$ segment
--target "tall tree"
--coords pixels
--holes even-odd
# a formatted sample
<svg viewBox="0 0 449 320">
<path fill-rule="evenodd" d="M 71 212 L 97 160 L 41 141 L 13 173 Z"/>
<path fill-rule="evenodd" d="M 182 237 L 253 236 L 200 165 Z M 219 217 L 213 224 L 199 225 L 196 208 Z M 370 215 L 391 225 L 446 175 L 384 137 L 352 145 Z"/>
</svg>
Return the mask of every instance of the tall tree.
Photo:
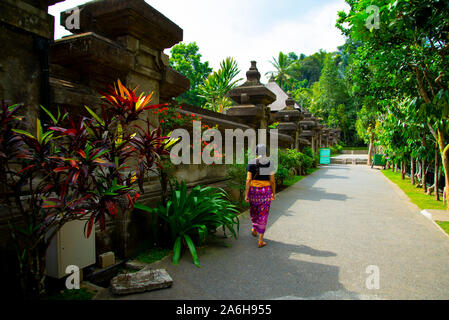
<svg viewBox="0 0 449 320">
<path fill-rule="evenodd" d="M 203 106 L 207 101 L 199 95 L 199 86 L 203 84 L 205 79 L 209 76 L 213 69 L 209 67 L 209 62 L 202 62 L 201 59 L 202 56 L 199 52 L 199 48 L 195 42 L 186 44 L 184 43 L 177 44 L 171 49 L 170 66 L 190 80 L 190 90 L 184 93 L 176 99 L 180 103 L 186 103 L 197 106 Z"/>
<path fill-rule="evenodd" d="M 273 57 L 271 62 L 270 60 L 270 62 L 273 66 L 275 69 L 275 71 L 271 71 L 266 73 L 273 75 L 275 79 L 282 88 L 284 88 L 284 86 L 288 81 L 291 77 L 292 58 L 296 58 L 294 56 L 290 55 L 290 56 L 285 54 L 281 52 L 279 52 L 278 58 Z"/>
<path fill-rule="evenodd" d="M 448 88 L 449 80 L 449 6 L 447 1 L 433 0 L 346 0 L 350 7 L 350 13 L 340 12 L 338 24 L 343 33 L 355 41 L 361 41 L 363 45 L 371 54 L 370 59 L 377 68 L 389 73 L 394 82 L 397 96 L 404 95 L 414 96 L 413 105 L 425 119 L 425 124 L 439 146 L 446 182 L 445 192 L 448 206 L 449 167 L 447 138 L 449 126 L 448 118 L 449 110 L 449 92 Z M 380 25 L 372 24 L 373 19 L 372 12 L 366 9 L 374 5 L 378 7 L 380 15 Z"/>
<path fill-rule="evenodd" d="M 311 112 L 325 120 L 329 127 L 338 127 L 342 130 L 344 142 L 349 143 L 349 123 L 347 107 L 349 107 L 350 101 L 350 97 L 344 82 L 339 75 L 335 60 L 332 56 L 328 55 L 325 60 L 321 76 L 319 81 L 313 84 L 312 88 L 313 96 L 310 107 Z"/>
</svg>

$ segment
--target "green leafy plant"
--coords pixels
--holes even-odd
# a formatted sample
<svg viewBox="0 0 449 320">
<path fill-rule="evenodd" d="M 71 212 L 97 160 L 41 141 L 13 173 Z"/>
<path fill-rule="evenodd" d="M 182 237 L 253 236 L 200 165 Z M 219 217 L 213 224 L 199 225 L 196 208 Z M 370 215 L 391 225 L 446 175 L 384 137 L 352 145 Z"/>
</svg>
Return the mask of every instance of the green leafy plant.
<svg viewBox="0 0 449 320">
<path fill-rule="evenodd" d="M 231 101 L 226 95 L 229 91 L 237 86 L 237 83 L 242 79 L 235 79 L 240 72 L 236 60 L 230 57 L 228 57 L 220 63 L 220 69 L 209 76 L 199 88 L 200 96 L 204 98 L 208 102 L 203 106 L 206 108 L 218 112 L 222 112 L 233 105 Z"/>
<path fill-rule="evenodd" d="M 269 129 L 277 129 L 278 125 L 279 127 L 279 122 L 274 122 L 273 124 L 269 125 Z"/>
<path fill-rule="evenodd" d="M 216 229 L 222 226 L 225 233 L 228 229 L 236 239 L 239 231 L 239 220 L 236 207 L 228 200 L 228 196 L 226 192 L 219 188 L 205 187 L 197 186 L 188 193 L 186 184 L 183 180 L 182 184 L 177 184 L 170 197 L 166 205 L 161 204 L 156 208 L 150 208 L 139 203 L 135 203 L 135 208 L 157 215 L 168 223 L 170 229 L 173 246 L 173 263 L 177 265 L 181 255 L 181 250 L 183 246 L 188 248 L 192 256 L 195 266 L 200 267 L 198 256 L 195 243 L 199 244 L 203 244 L 209 234 L 215 236 Z"/>
<path fill-rule="evenodd" d="M 227 184 L 230 189 L 235 190 L 239 192 L 239 198 L 238 202 L 240 203 L 244 202 L 244 193 L 246 186 L 247 168 L 249 159 L 251 156 L 248 150 L 244 156 L 244 164 L 238 164 L 237 161 L 233 161 L 231 165 L 228 165 L 227 170 L 227 176 L 228 180 Z"/>
<path fill-rule="evenodd" d="M 281 164 L 279 164 L 278 169 L 275 174 L 275 178 L 276 184 L 277 187 L 282 186 L 289 175 L 289 169 L 287 168 Z"/>
<path fill-rule="evenodd" d="M 336 155 L 341 154 L 341 153 L 343 149 L 343 147 L 337 144 L 337 145 L 333 147 L 333 146 L 330 147 L 331 153 L 332 155 Z"/>
<path fill-rule="evenodd" d="M 207 101 L 199 95 L 199 86 L 202 85 L 212 71 L 207 61 L 203 62 L 199 47 L 195 42 L 191 43 L 180 43 L 172 47 L 171 51 L 170 64 L 171 67 L 186 77 L 190 80 L 190 90 L 177 97 L 176 100 L 180 103 L 185 103 L 196 106 L 203 106 Z"/>
</svg>

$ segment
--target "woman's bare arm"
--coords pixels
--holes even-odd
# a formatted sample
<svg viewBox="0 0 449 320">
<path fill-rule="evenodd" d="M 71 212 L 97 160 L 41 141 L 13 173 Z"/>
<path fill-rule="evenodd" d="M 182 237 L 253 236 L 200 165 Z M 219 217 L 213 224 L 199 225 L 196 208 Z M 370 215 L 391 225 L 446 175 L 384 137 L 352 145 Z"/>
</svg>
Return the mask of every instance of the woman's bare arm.
<svg viewBox="0 0 449 320">
<path fill-rule="evenodd" d="M 248 194 L 249 192 L 250 184 L 252 180 L 252 173 L 250 172 L 248 172 L 247 175 L 245 191 L 245 201 L 248 202 L 249 202 Z"/>
<path fill-rule="evenodd" d="M 275 186 L 276 186 L 274 173 L 273 172 L 270 176 L 270 183 L 272 191 L 273 197 L 272 195 L 272 200 L 275 200 L 276 195 L 275 194 L 276 190 L 275 192 Z"/>
</svg>

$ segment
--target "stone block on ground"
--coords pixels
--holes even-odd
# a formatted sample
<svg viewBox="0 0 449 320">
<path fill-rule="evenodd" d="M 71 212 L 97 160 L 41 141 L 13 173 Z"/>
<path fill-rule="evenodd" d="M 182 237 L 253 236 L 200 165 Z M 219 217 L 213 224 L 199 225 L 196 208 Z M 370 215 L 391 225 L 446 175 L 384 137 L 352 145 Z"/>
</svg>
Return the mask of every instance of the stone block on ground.
<svg viewBox="0 0 449 320">
<path fill-rule="evenodd" d="M 111 280 L 111 292 L 117 295 L 124 295 L 129 294 L 138 293 L 171 287 L 173 283 L 172 279 L 165 269 L 159 269 L 157 270 L 145 270 L 130 274 L 122 274 L 117 276 Z"/>
<path fill-rule="evenodd" d="M 101 268 L 106 268 L 115 264 L 115 256 L 114 252 L 109 252 L 99 255 L 99 264 Z"/>
</svg>

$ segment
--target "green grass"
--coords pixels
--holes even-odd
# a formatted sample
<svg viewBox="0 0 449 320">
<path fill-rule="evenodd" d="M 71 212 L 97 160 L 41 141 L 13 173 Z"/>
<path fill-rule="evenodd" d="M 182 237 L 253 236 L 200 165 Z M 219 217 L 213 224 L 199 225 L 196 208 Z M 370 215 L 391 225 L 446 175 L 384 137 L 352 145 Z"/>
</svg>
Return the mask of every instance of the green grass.
<svg viewBox="0 0 449 320">
<path fill-rule="evenodd" d="M 306 177 L 304 176 L 299 176 L 295 175 L 295 176 L 285 179 L 283 185 L 288 187 L 293 185 L 297 183 Z"/>
<path fill-rule="evenodd" d="M 147 250 L 146 250 L 138 255 L 136 258 L 138 261 L 144 263 L 149 264 L 154 262 L 160 260 L 169 254 L 169 249 L 163 248 L 151 248 Z"/>
<path fill-rule="evenodd" d="M 49 297 L 49 300 L 90 300 L 94 297 L 94 293 L 93 293 L 85 288 L 81 288 L 78 290 L 70 290 L 66 289 L 59 294 L 54 296 Z"/>
<path fill-rule="evenodd" d="M 414 204 L 415 204 L 422 210 L 427 209 L 431 209 L 446 210 L 447 208 L 442 201 L 436 201 L 434 195 L 428 195 L 423 192 L 422 188 L 418 188 L 410 183 L 410 178 L 406 177 L 402 181 L 400 172 L 394 172 L 390 169 L 388 170 L 382 170 L 382 173 L 389 179 L 401 188 Z"/>
<path fill-rule="evenodd" d="M 445 221 L 435 221 L 448 235 L 449 233 L 449 222 Z"/>
<path fill-rule="evenodd" d="M 307 176 L 301 176 L 295 175 L 295 176 L 285 179 L 283 185 L 289 187 L 297 183 L 306 177 Z M 308 169 L 308 175 L 309 175 L 316 171 L 320 169 L 321 168 L 310 168 L 312 169 Z"/>
</svg>

